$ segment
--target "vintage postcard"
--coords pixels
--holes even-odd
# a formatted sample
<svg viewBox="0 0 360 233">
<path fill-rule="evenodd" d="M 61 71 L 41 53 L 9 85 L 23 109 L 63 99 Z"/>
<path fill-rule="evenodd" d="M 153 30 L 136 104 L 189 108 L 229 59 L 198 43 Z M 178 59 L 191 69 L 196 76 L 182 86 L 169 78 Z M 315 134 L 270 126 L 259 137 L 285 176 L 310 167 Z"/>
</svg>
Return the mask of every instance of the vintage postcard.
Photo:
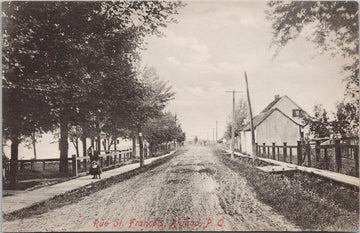
<svg viewBox="0 0 360 233">
<path fill-rule="evenodd" d="M 2 74 L 2 232 L 187 231 L 316 231 L 359 232 L 359 6 L 357 1 L 135 1 L 1 1 Z"/>
</svg>

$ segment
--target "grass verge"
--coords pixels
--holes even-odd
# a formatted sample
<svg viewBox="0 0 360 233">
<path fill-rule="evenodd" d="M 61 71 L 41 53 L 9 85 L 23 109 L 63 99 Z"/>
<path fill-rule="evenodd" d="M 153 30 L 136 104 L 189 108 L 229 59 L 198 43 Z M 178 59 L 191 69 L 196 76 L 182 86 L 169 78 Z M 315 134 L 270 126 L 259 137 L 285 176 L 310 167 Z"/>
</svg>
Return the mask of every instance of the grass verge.
<svg viewBox="0 0 360 233">
<path fill-rule="evenodd" d="M 226 155 L 220 150 L 216 150 L 215 152 L 222 162 L 231 169 L 247 179 L 248 184 L 253 188 L 259 200 L 270 206 L 276 211 L 304 230 L 339 231 L 359 231 L 359 191 L 349 188 L 314 175 L 298 172 L 286 175 L 282 174 L 271 174 L 255 169 L 254 164 L 251 160 L 237 157 L 233 159 Z"/>
<path fill-rule="evenodd" d="M 82 198 L 91 194 L 109 187 L 120 182 L 131 178 L 139 174 L 144 172 L 149 171 L 166 162 L 170 160 L 174 157 L 186 151 L 186 148 L 180 148 L 178 151 L 171 155 L 164 158 L 159 159 L 149 164 L 139 168 L 105 179 L 99 181 L 79 188 L 54 197 L 50 199 L 37 203 L 33 205 L 10 213 L 3 215 L 3 220 L 8 221 L 12 221 L 18 219 L 22 219 L 30 217 L 35 215 L 39 215 L 47 212 L 53 209 L 59 208 L 66 205 L 76 203 L 83 199 Z"/>
</svg>

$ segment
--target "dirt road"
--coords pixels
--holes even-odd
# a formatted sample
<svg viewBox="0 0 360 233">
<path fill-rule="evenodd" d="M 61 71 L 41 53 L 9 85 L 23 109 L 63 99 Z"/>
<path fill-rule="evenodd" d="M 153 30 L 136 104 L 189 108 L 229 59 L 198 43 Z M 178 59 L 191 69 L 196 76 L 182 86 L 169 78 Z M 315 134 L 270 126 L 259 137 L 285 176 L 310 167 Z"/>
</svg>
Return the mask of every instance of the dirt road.
<svg viewBox="0 0 360 233">
<path fill-rule="evenodd" d="M 300 230 L 276 213 L 269 207 L 259 202 L 244 178 L 236 176 L 233 172 L 220 162 L 208 147 L 192 146 L 188 151 L 175 157 L 168 162 L 156 168 L 86 197 L 76 204 L 71 204 L 44 214 L 21 220 L 3 222 L 3 231 L 151 231 L 167 231 L 171 230 L 198 231 L 233 231 L 264 230 L 269 231 L 288 230 Z"/>
</svg>

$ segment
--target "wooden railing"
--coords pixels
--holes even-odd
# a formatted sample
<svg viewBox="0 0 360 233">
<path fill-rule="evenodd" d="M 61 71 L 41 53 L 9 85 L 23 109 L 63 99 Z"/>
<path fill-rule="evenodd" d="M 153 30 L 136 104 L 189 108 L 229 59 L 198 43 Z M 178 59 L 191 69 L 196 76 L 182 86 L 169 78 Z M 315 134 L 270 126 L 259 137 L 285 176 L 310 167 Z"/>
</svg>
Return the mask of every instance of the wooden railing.
<svg viewBox="0 0 360 233">
<path fill-rule="evenodd" d="M 282 146 L 278 145 L 275 145 L 275 143 L 272 143 L 272 145 L 266 145 L 264 142 L 261 146 L 256 143 L 256 150 L 257 156 L 268 158 L 275 160 L 287 162 L 292 163 L 294 163 L 294 161 L 298 161 L 297 151 L 298 147 L 296 146 L 290 146 L 285 143 L 284 142 Z"/>
<path fill-rule="evenodd" d="M 18 170 L 29 170 L 37 172 L 41 172 L 43 174 L 47 173 L 46 177 L 47 176 L 51 177 L 59 172 L 59 168 L 60 158 L 53 158 L 49 159 L 43 159 L 17 160 Z M 99 155 L 101 167 L 105 169 L 119 165 L 124 163 L 132 158 L 132 148 L 121 150 L 103 151 L 99 151 L 104 153 Z M 68 175 L 73 176 L 77 176 L 81 173 L 87 172 L 89 169 L 90 157 L 88 156 L 77 157 L 73 154 L 71 158 L 67 158 L 68 162 Z M 7 178 L 9 176 L 10 166 L 10 161 L 7 161 L 5 165 L 5 173 Z M 147 157 L 148 155 L 147 149 L 144 149 L 144 156 Z M 26 179 L 26 177 L 23 178 Z"/>
<path fill-rule="evenodd" d="M 132 158 L 132 148 L 131 148 L 123 150 L 101 151 L 99 152 L 105 152 L 104 154 L 100 154 L 99 157 L 99 162 L 102 169 L 106 169 L 111 167 L 115 167 L 120 164 L 124 163 Z M 82 173 L 88 171 L 88 169 L 90 161 L 90 156 L 76 157 L 76 155 L 72 155 L 72 172 L 74 176 L 78 176 L 79 173 Z"/>
<path fill-rule="evenodd" d="M 32 171 L 31 176 L 27 176 L 28 172 L 23 172 L 22 179 L 26 179 L 35 177 L 42 178 L 50 178 L 59 176 L 59 168 L 60 158 L 54 158 L 50 159 L 41 159 L 17 160 L 18 170 L 27 171 Z M 114 168 L 121 165 L 134 158 L 132 148 L 125 148 L 127 149 L 115 150 L 100 150 L 100 156 L 99 154 L 100 162 L 100 166 L 104 169 Z M 68 176 L 78 176 L 79 174 L 83 174 L 89 171 L 90 165 L 90 156 L 85 156 L 77 157 L 73 154 L 71 158 L 67 158 L 68 162 Z M 170 143 L 165 143 L 156 148 L 155 147 L 154 156 L 161 154 L 170 150 L 175 147 Z M 10 160 L 5 163 L 5 173 L 6 179 L 10 174 Z M 148 158 L 150 154 L 149 148 L 144 144 L 144 158 Z"/>
<path fill-rule="evenodd" d="M 322 145 L 320 140 L 308 141 L 298 141 L 296 146 L 294 145 L 289 146 L 285 141 L 282 145 L 277 145 L 273 142 L 271 146 L 264 143 L 260 145 L 256 143 L 256 152 L 257 156 L 285 162 L 292 163 L 303 166 L 314 167 L 354 176 L 359 176 L 359 145 L 347 144 L 342 144 L 340 139 L 334 141 L 334 143 L 327 145 Z"/>
</svg>

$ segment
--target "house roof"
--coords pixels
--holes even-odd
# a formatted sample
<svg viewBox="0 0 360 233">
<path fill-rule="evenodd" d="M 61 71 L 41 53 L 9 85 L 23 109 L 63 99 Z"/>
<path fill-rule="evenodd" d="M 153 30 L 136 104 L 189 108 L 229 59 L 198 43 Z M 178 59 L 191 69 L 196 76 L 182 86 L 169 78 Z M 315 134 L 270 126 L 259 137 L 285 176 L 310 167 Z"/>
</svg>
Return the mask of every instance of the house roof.
<svg viewBox="0 0 360 233">
<path fill-rule="evenodd" d="M 285 117 L 289 119 L 296 124 L 300 126 L 302 125 L 300 124 L 292 119 L 292 118 L 288 116 L 280 110 L 277 108 L 275 108 L 265 112 L 262 112 L 254 117 L 253 120 L 254 129 L 255 128 L 259 125 L 268 117 L 274 112 L 277 111 L 284 115 Z M 240 130 L 247 131 L 251 129 L 250 122 L 249 122 Z M 270 106 L 271 102 L 270 104 L 267 106 Z"/>
<path fill-rule="evenodd" d="M 263 109 L 259 115 L 263 113 L 265 113 L 269 111 L 278 101 L 284 97 L 283 95 L 281 98 L 277 98 L 270 103 Z"/>
</svg>

